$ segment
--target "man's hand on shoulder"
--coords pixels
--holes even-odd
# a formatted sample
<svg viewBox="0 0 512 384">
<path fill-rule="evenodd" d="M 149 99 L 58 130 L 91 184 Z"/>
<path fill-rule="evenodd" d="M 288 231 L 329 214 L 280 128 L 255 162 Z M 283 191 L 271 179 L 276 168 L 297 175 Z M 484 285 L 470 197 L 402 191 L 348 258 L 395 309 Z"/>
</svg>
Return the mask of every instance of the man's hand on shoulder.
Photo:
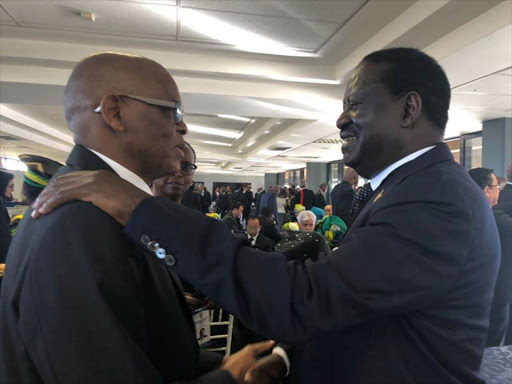
<svg viewBox="0 0 512 384">
<path fill-rule="evenodd" d="M 48 185 L 39 196 L 32 206 L 33 209 L 32 216 L 35 220 L 44 214 L 49 213 L 61 205 L 73 201 L 82 201 L 91 203 L 111 216 L 123 225 L 127 222 L 132 212 L 139 203 L 144 199 L 151 196 L 138 188 L 111 172 L 107 171 L 78 171 L 53 178 Z"/>
</svg>

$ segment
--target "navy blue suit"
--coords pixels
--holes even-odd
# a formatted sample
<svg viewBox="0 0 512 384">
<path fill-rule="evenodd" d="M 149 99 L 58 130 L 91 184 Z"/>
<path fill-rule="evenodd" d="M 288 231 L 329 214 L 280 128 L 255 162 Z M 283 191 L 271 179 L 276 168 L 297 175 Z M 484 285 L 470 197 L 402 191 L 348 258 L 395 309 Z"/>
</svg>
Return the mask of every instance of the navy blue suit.
<svg viewBox="0 0 512 384">
<path fill-rule="evenodd" d="M 464 169 L 455 162 L 446 144 L 439 144 L 435 148 L 395 170 L 383 181 L 345 236 L 338 250 L 315 262 L 287 262 L 283 254 L 262 252 L 241 245 L 221 223 L 186 210 L 161 198 L 147 198 L 134 211 L 124 231 L 137 242 L 143 233 L 151 236 L 176 257 L 175 270 L 223 307 L 239 318 L 249 327 L 264 335 L 289 344 L 302 345 L 293 353 L 290 381 L 305 383 L 465 383 L 484 383 L 477 376 L 487 336 L 490 307 L 500 259 L 499 239 L 494 218 L 482 193 Z"/>
</svg>

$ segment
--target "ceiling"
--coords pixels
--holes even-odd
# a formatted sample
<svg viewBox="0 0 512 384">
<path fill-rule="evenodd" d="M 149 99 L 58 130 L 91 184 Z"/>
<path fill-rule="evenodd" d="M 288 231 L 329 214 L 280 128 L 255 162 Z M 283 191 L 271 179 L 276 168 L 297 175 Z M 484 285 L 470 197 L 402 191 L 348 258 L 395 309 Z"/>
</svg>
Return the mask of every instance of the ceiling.
<svg viewBox="0 0 512 384">
<path fill-rule="evenodd" d="M 257 175 L 304 167 L 306 162 L 326 162 L 342 158 L 335 120 L 340 112 L 345 84 L 351 71 L 366 54 L 375 50 L 395 46 L 412 46 L 422 49 L 440 61 L 447 73 L 453 89 L 447 138 L 481 129 L 482 121 L 512 116 L 512 1 L 404 0 L 287 0 L 128 0 L 106 1 L 0 0 L 0 156 L 15 157 L 22 153 L 34 153 L 64 161 L 74 142 L 64 118 L 62 104 L 63 90 L 72 68 L 83 58 L 93 53 L 107 51 L 129 52 L 154 59 L 166 67 L 177 81 L 187 113 L 188 138 L 198 154 L 198 172 L 252 174 Z"/>
</svg>

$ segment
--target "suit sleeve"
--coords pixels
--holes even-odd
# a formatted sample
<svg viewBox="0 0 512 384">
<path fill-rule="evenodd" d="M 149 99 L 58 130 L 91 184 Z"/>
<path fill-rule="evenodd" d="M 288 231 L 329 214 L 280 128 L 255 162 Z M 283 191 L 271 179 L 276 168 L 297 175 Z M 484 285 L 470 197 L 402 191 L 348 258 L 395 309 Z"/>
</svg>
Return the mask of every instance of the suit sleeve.
<svg viewBox="0 0 512 384">
<path fill-rule="evenodd" d="M 303 343 L 318 333 L 349 327 L 376 317 L 419 308 L 443 296 L 455 281 L 471 244 L 471 210 L 455 196 L 435 198 L 438 194 L 431 191 L 412 197 L 395 190 L 396 199 L 382 200 L 365 226 L 353 230 L 338 250 L 316 262 L 287 262 L 283 254 L 263 252 L 242 246 L 233 239 L 225 227 L 213 220 L 202 219 L 161 198 L 147 198 L 136 208 L 124 231 L 135 240 L 143 234 L 158 238 L 168 251 L 176 255 L 176 271 L 245 323 L 248 327 L 277 340 L 290 344 Z"/>
</svg>

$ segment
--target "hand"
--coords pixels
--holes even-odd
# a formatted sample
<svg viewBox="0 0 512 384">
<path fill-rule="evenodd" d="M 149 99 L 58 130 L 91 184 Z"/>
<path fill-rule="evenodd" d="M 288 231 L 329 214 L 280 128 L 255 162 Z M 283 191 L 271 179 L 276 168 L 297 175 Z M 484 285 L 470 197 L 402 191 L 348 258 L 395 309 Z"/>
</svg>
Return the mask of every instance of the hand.
<svg viewBox="0 0 512 384">
<path fill-rule="evenodd" d="M 91 203 L 111 216 L 123 225 L 127 222 L 132 212 L 139 203 L 145 198 L 151 196 L 130 183 L 122 179 L 114 173 L 107 171 L 77 171 L 52 179 L 48 185 L 39 196 L 32 206 L 33 209 L 32 216 L 35 220 L 42 215 L 47 214 L 59 206 L 69 202 L 78 200 Z"/>
<path fill-rule="evenodd" d="M 283 360 L 278 354 L 271 354 L 257 361 L 253 367 L 249 369 L 244 378 L 244 382 L 248 384 L 268 384 L 281 382 L 285 377 L 287 369 Z"/>
<path fill-rule="evenodd" d="M 193 296 L 189 293 L 185 292 L 185 297 L 187 305 L 190 311 L 193 312 L 198 309 L 207 305 L 208 300 L 205 298 L 197 298 Z"/>
<path fill-rule="evenodd" d="M 256 360 L 259 355 L 267 351 L 274 346 L 275 342 L 273 341 L 265 341 L 258 343 L 250 344 L 248 345 L 238 352 L 225 358 L 222 365 L 222 368 L 228 371 L 232 376 L 236 382 L 242 384 L 247 371 L 256 363 Z"/>
</svg>

